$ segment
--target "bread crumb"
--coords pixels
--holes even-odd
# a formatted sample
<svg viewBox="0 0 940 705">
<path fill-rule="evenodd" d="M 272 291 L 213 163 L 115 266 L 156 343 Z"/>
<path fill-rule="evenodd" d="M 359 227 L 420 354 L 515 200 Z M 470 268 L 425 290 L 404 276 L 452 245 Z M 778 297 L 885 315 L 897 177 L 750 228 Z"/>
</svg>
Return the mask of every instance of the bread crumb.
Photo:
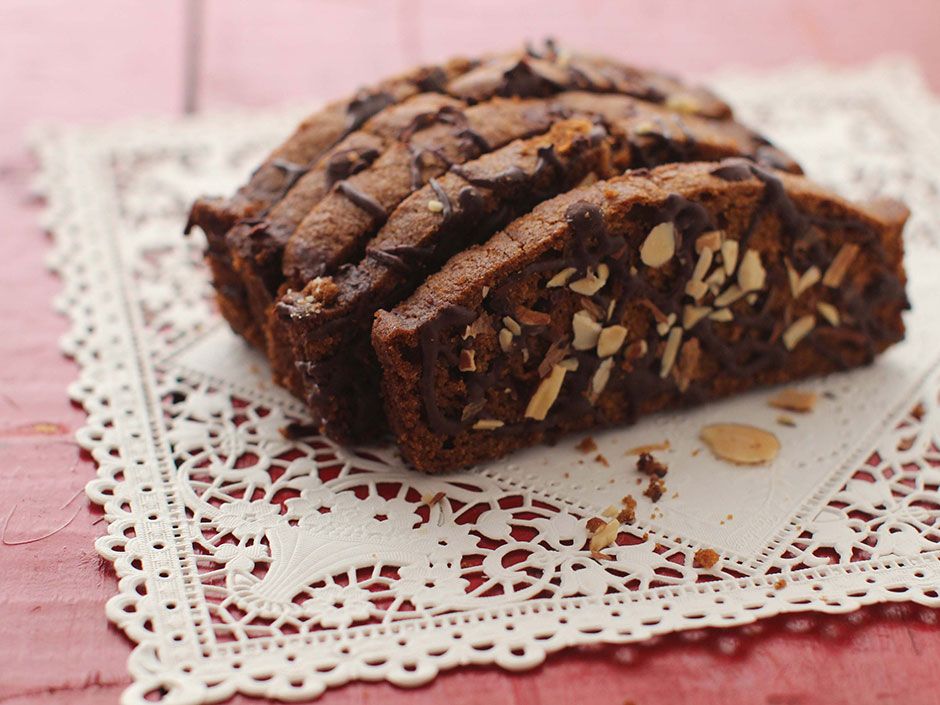
<svg viewBox="0 0 940 705">
<path fill-rule="evenodd" d="M 719 555 L 712 549 L 700 549 L 694 554 L 693 561 L 693 567 L 700 568 L 710 569 L 719 561 Z"/>
<path fill-rule="evenodd" d="M 784 579 L 779 579 L 773 584 L 773 588 L 776 590 L 780 590 L 787 586 L 787 581 Z"/>
<path fill-rule="evenodd" d="M 637 470 L 642 473 L 648 475 L 654 475 L 661 478 L 665 476 L 668 471 L 668 467 L 664 464 L 657 460 L 649 453 L 643 452 L 639 457 L 636 464 Z"/>
<path fill-rule="evenodd" d="M 605 467 L 609 467 L 609 463 L 605 456 L 599 453 L 595 456 L 594 460 Z"/>
<path fill-rule="evenodd" d="M 623 509 L 617 514 L 617 519 L 623 524 L 629 524 L 634 522 L 636 518 L 636 509 L 637 503 L 632 495 L 627 495 L 622 500 Z"/>
<path fill-rule="evenodd" d="M 666 490 L 665 484 L 661 477 L 660 477 L 654 475 L 649 478 L 649 483 L 643 494 L 649 498 L 655 503 L 662 497 Z"/>
<path fill-rule="evenodd" d="M 578 451 L 586 454 L 597 450 L 597 446 L 595 441 L 591 436 L 587 436 L 578 443 L 575 447 Z"/>
</svg>

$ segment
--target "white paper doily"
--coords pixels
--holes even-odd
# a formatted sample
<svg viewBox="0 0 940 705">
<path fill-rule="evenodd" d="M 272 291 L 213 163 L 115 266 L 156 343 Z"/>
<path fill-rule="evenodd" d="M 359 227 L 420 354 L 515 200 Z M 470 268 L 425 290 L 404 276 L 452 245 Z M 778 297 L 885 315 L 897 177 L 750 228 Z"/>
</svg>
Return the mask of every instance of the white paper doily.
<svg viewBox="0 0 940 705">
<path fill-rule="evenodd" d="M 279 429 L 305 419 L 301 404 L 268 381 L 265 363 L 235 337 L 214 312 L 199 239 L 180 235 L 187 206 L 198 192 L 228 193 L 301 116 L 298 111 L 135 123 L 105 128 L 49 130 L 37 134 L 41 190 L 49 199 L 45 225 L 56 235 L 52 264 L 64 280 L 59 306 L 74 322 L 63 346 L 83 367 L 71 393 L 90 414 L 78 437 L 100 466 L 87 494 L 105 508 L 109 531 L 96 545 L 120 575 L 120 593 L 107 603 L 107 615 L 138 644 L 128 664 L 134 679 L 122 702 L 202 703 L 222 700 L 236 692 L 285 699 L 309 698 L 346 681 L 385 679 L 404 686 L 425 683 L 440 670 L 475 663 L 522 669 L 538 665 L 547 653 L 575 644 L 636 641 L 674 630 L 745 623 L 777 613 L 811 610 L 841 612 L 883 600 L 940 605 L 940 404 L 940 228 L 940 108 L 907 63 L 883 62 L 864 70 L 838 72 L 813 66 L 760 77 L 724 76 L 714 82 L 740 114 L 800 157 L 810 174 L 854 198 L 883 193 L 904 197 L 914 212 L 906 234 L 912 299 L 908 339 L 871 367 L 807 384 L 824 394 L 817 410 L 794 428 L 779 427 L 763 392 L 595 436 L 609 467 L 574 449 L 577 437 L 471 471 L 436 477 L 408 472 L 387 449 L 353 452 L 323 440 L 287 441 Z M 705 420 L 743 420 L 775 428 L 784 451 L 769 469 L 728 468 L 698 451 L 697 432 Z M 626 494 L 638 498 L 638 521 L 622 532 L 608 562 L 594 560 L 587 551 L 585 521 Z M 669 439 L 667 493 L 655 506 L 644 497 L 627 448 Z M 693 554 L 701 548 L 716 549 L 721 559 L 708 570 L 693 567 Z M 421 499 L 440 491 L 444 498 L 429 508 Z"/>
</svg>

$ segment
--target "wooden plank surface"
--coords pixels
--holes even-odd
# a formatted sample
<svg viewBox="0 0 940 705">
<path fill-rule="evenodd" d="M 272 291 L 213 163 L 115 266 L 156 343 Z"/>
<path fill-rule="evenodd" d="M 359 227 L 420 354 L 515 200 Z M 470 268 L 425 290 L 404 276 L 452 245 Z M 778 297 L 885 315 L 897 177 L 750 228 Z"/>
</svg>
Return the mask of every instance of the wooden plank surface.
<svg viewBox="0 0 940 705">
<path fill-rule="evenodd" d="M 186 6 L 182 0 L 162 2 L 103 0 L 78 4 L 45 0 L 3 0 L 0 8 L 0 210 L 5 214 L 0 243 L 0 449 L 0 516 L 4 541 L 0 548 L 0 705 L 115 703 L 129 681 L 124 665 L 132 645 L 104 619 L 103 604 L 117 589 L 112 569 L 94 553 L 93 542 L 104 530 L 99 511 L 78 494 L 94 469 L 71 439 L 85 415 L 66 400 L 65 389 L 77 370 L 58 353 L 57 340 L 67 325 L 49 306 L 59 285 L 41 264 L 48 246 L 36 223 L 42 206 L 27 191 L 33 165 L 24 144 L 24 129 L 35 120 L 97 122 L 144 114 L 178 114 L 184 107 Z M 583 47 L 689 73 L 704 72 L 732 63 L 769 67 L 800 58 L 854 63 L 884 52 L 909 52 L 919 59 L 933 86 L 940 89 L 940 5 L 930 0 L 897 3 L 795 0 L 761 3 L 727 0 L 706 3 L 645 0 L 639 2 L 534 0 L 450 3 L 421 0 L 390 2 L 229 2 L 206 0 L 196 104 L 204 109 L 326 98 L 417 61 L 505 46 L 521 38 L 554 34 Z M 443 675 L 427 688 L 406 692 L 385 684 L 353 684 L 323 696 L 325 705 L 360 703 L 659 703 L 939 703 L 934 664 L 940 656 L 940 633 L 934 611 L 872 607 L 858 626 L 844 618 L 818 618 L 806 634 L 782 628 L 789 620 L 775 619 L 762 635 L 750 636 L 747 629 L 708 633 L 699 641 L 672 635 L 651 646 L 573 650 L 551 657 L 542 668 L 521 675 L 493 669 L 472 669 Z"/>
</svg>

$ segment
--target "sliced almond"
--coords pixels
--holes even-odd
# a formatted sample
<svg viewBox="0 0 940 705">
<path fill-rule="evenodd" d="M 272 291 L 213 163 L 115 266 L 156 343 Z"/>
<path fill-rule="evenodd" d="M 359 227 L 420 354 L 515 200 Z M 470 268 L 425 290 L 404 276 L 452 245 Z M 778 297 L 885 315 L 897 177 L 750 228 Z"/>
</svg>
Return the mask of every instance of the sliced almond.
<svg viewBox="0 0 940 705">
<path fill-rule="evenodd" d="M 657 324 L 657 331 L 661 337 L 665 337 L 678 319 L 675 313 L 670 313 L 665 319 Z"/>
<path fill-rule="evenodd" d="M 712 263 L 714 252 L 710 247 L 704 247 L 701 252 L 698 260 L 691 276 L 691 280 L 696 281 L 703 281 Z"/>
<path fill-rule="evenodd" d="M 796 346 L 815 326 L 815 316 L 810 314 L 800 317 L 795 321 L 786 329 L 782 335 L 783 343 L 787 350 L 793 350 Z"/>
<path fill-rule="evenodd" d="M 605 320 L 609 322 L 612 317 L 616 306 L 616 299 L 612 299 L 609 303 L 608 306 Z"/>
<path fill-rule="evenodd" d="M 627 330 L 624 326 L 618 325 L 614 325 L 603 328 L 599 335 L 597 345 L 597 355 L 602 358 L 608 357 L 617 353 L 625 340 L 627 334 Z"/>
<path fill-rule="evenodd" d="M 628 345 L 624 352 L 624 358 L 628 360 L 636 360 L 646 355 L 648 351 L 648 345 L 646 340 L 637 340 Z"/>
<path fill-rule="evenodd" d="M 714 311 L 708 315 L 709 319 L 720 322 L 729 322 L 733 320 L 733 312 L 729 309 L 725 308 Z"/>
<path fill-rule="evenodd" d="M 822 280 L 823 284 L 828 287 L 833 288 L 840 286 L 851 265 L 860 250 L 856 244 L 846 243 L 840 249 L 830 264 Z"/>
<path fill-rule="evenodd" d="M 580 310 L 573 315 L 572 320 L 572 328 L 574 336 L 572 345 L 575 349 L 580 351 L 589 350 L 596 346 L 602 328 L 601 324 L 594 320 L 592 316 L 585 310 Z"/>
<path fill-rule="evenodd" d="M 632 448 L 626 451 L 624 455 L 631 456 L 636 456 L 657 451 L 666 451 L 671 449 L 671 444 L 668 439 L 661 442 L 657 443 L 643 445 Z"/>
<path fill-rule="evenodd" d="M 704 282 L 712 289 L 715 290 L 719 289 L 726 281 L 728 276 L 723 269 L 715 269 Z"/>
<path fill-rule="evenodd" d="M 764 288 L 766 280 L 766 271 L 761 261 L 760 255 L 755 249 L 748 249 L 743 256 L 738 271 L 738 284 L 742 291 L 747 292 L 758 291 Z"/>
<path fill-rule="evenodd" d="M 551 316 L 547 313 L 537 311 L 521 306 L 517 306 L 514 310 L 514 314 L 519 323 L 526 326 L 545 326 L 551 324 Z"/>
<path fill-rule="evenodd" d="M 681 113 L 694 114 L 700 111 L 702 107 L 699 101 L 693 96 L 687 93 L 673 93 L 668 96 L 665 104 L 668 109 Z"/>
<path fill-rule="evenodd" d="M 813 410 L 818 400 L 818 396 L 815 392 L 810 392 L 793 389 L 784 389 L 779 392 L 767 402 L 772 407 L 800 413 L 807 413 Z"/>
<path fill-rule="evenodd" d="M 563 269 L 546 282 L 546 288 L 556 288 L 565 286 L 577 270 L 573 267 L 569 267 Z"/>
<path fill-rule="evenodd" d="M 540 421 L 544 419 L 557 398 L 567 372 L 566 368 L 560 365 L 555 365 L 549 375 L 542 380 L 529 402 L 525 411 L 525 417 Z"/>
<path fill-rule="evenodd" d="M 642 262 L 649 267 L 656 268 L 660 267 L 670 260 L 675 255 L 676 241 L 676 232 L 674 224 L 670 222 L 663 222 L 654 227 L 647 236 L 640 248 L 640 257 Z"/>
<path fill-rule="evenodd" d="M 788 280 L 793 297 L 797 299 L 798 295 L 800 276 L 793 266 L 789 259 L 790 258 L 785 258 L 785 265 L 788 277 Z"/>
<path fill-rule="evenodd" d="M 744 296 L 745 292 L 736 284 L 732 284 L 714 300 L 714 305 L 719 308 L 727 306 L 732 304 Z"/>
<path fill-rule="evenodd" d="M 685 290 L 685 293 L 697 302 L 699 301 L 709 292 L 709 286 L 702 281 L 693 279 L 687 282 Z"/>
<path fill-rule="evenodd" d="M 504 325 L 514 336 L 518 336 L 522 334 L 522 329 L 518 322 L 511 317 L 505 316 L 502 320 Z"/>
<path fill-rule="evenodd" d="M 573 372 L 577 371 L 579 366 L 579 362 L 577 358 L 565 358 L 557 364 L 569 371 Z"/>
<path fill-rule="evenodd" d="M 825 302 L 817 302 L 817 309 L 821 316 L 832 326 L 839 326 L 841 318 L 838 309 L 832 304 Z"/>
<path fill-rule="evenodd" d="M 682 325 L 685 330 L 689 330 L 712 312 L 711 307 L 705 306 L 690 306 L 688 305 L 683 308 L 683 316 Z"/>
<path fill-rule="evenodd" d="M 475 358 L 475 350 L 465 348 L 460 351 L 458 366 L 458 369 L 462 372 L 471 372 L 476 371 Z"/>
<path fill-rule="evenodd" d="M 498 340 L 501 350 L 505 353 L 509 353 L 512 348 L 513 336 L 510 330 L 503 328 L 499 331 Z"/>
<path fill-rule="evenodd" d="M 609 277 L 609 268 L 607 264 L 601 263 L 597 268 L 596 272 L 589 268 L 586 276 L 569 284 L 568 287 L 577 293 L 587 296 L 592 296 L 605 286 Z"/>
<path fill-rule="evenodd" d="M 681 344 L 682 336 L 682 328 L 675 327 L 670 330 L 666 343 L 661 363 L 660 378 L 666 378 L 675 362 Z"/>
<path fill-rule="evenodd" d="M 697 238 L 695 242 L 695 250 L 698 255 L 707 247 L 712 250 L 713 253 L 718 251 L 722 244 L 724 233 L 719 230 L 712 230 L 704 233 Z"/>
<path fill-rule="evenodd" d="M 610 378 L 613 362 L 613 358 L 607 358 L 601 362 L 592 377 L 591 384 L 591 393 L 590 398 L 592 403 L 596 401 L 605 388 Z"/>
<path fill-rule="evenodd" d="M 492 419 L 481 419 L 473 424 L 473 429 L 478 430 L 494 430 L 502 427 L 505 425 L 503 421 Z"/>
<path fill-rule="evenodd" d="M 736 267 L 739 250 L 739 243 L 735 240 L 725 240 L 721 246 L 721 251 L 723 267 L 725 274 L 729 277 L 733 275 Z"/>
<path fill-rule="evenodd" d="M 771 461 L 779 454 L 780 442 L 773 433 L 750 425 L 726 423 L 708 425 L 700 430 L 700 437 L 718 458 L 740 465 L 760 465 Z"/>
<path fill-rule="evenodd" d="M 614 517 L 594 533 L 591 537 L 589 547 L 592 553 L 597 553 L 611 545 L 615 542 L 620 528 L 620 522 Z"/>
</svg>

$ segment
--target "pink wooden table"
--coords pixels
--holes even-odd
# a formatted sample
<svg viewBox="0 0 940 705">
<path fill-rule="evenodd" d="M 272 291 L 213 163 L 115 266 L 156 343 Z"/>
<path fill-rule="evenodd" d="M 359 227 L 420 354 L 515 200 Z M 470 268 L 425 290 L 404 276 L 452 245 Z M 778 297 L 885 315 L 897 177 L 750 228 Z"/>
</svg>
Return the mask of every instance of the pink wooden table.
<svg viewBox="0 0 940 705">
<path fill-rule="evenodd" d="M 933 0 L 899 2 L 798 0 L 757 3 L 745 0 L 605 2 L 539 0 L 444 3 L 430 0 L 232 3 L 205 0 L 200 64 L 187 100 L 186 60 L 187 6 L 183 0 L 70 3 L 47 0 L 3 0 L 0 11 L 0 211 L 5 214 L 0 242 L 0 522 L 0 704 L 57 703 L 74 705 L 114 703 L 129 681 L 124 664 L 132 645 L 104 619 L 103 604 L 117 589 L 113 570 L 94 553 L 93 540 L 105 531 L 98 510 L 78 494 L 94 468 L 71 439 L 84 414 L 66 401 L 65 387 L 76 375 L 75 365 L 59 356 L 56 341 L 67 325 L 49 306 L 59 286 L 42 264 L 47 245 L 36 222 L 42 206 L 27 191 L 33 165 L 25 147 L 24 128 L 34 120 L 98 122 L 141 114 L 174 115 L 190 102 L 203 109 L 325 98 L 416 61 L 514 44 L 520 38 L 552 34 L 583 47 L 689 73 L 735 64 L 769 67 L 793 60 L 863 61 L 881 53 L 913 53 L 934 87 L 940 91 L 940 5 Z M 806 634 L 781 629 L 777 619 L 763 636 L 749 636 L 746 629 L 707 633 L 697 642 L 672 635 L 653 646 L 577 650 L 554 655 L 538 670 L 514 676 L 491 668 L 445 674 L 418 692 L 381 685 L 354 684 L 324 695 L 322 703 L 545 703 L 699 702 L 704 703 L 940 703 L 935 664 L 940 656 L 940 633 L 934 612 L 911 608 L 870 608 L 858 626 L 843 618 L 816 618 Z M 849 683 L 853 698 L 839 689 Z"/>
</svg>

